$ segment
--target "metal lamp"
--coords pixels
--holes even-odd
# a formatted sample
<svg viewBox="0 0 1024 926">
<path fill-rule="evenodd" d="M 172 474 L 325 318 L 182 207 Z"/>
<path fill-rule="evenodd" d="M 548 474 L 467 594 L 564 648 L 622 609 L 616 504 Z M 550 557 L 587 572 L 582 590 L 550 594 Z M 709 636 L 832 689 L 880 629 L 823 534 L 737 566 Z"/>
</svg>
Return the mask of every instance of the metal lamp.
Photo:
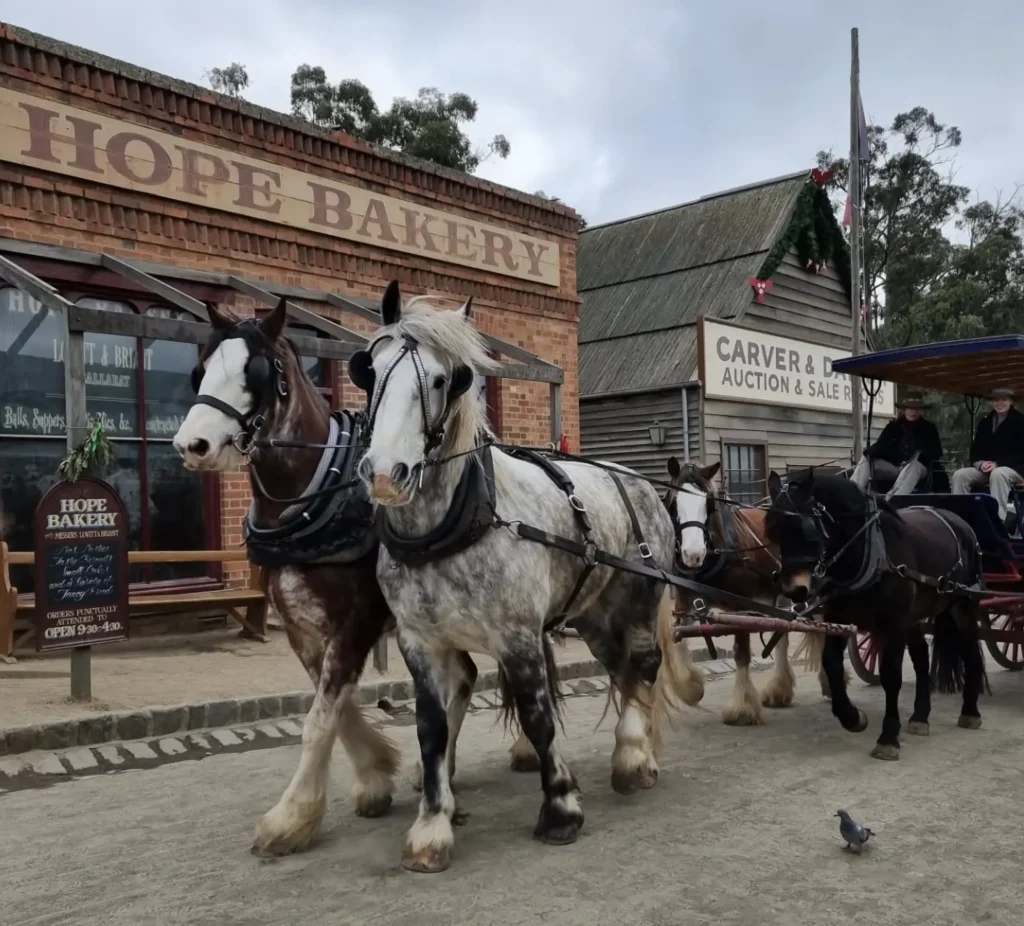
<svg viewBox="0 0 1024 926">
<path fill-rule="evenodd" d="M 664 445 L 666 440 L 666 433 L 667 429 L 661 424 L 659 420 L 655 420 L 655 422 L 648 428 L 649 438 L 652 445 L 656 447 L 660 447 Z"/>
</svg>

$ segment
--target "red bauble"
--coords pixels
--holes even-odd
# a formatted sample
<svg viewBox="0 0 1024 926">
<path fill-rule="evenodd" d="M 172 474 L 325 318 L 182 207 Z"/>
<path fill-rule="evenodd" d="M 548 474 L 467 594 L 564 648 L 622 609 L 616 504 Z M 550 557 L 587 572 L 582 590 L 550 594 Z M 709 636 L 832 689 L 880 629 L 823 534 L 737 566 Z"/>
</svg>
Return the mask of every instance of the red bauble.
<svg viewBox="0 0 1024 926">
<path fill-rule="evenodd" d="M 828 170 L 816 169 L 812 170 L 811 175 L 812 179 L 820 186 L 824 186 L 834 175 L 834 171 Z"/>
<path fill-rule="evenodd" d="M 766 292 L 770 291 L 773 286 L 773 280 L 764 280 L 757 278 L 752 278 L 748 281 L 754 290 L 757 302 L 763 303 Z"/>
</svg>

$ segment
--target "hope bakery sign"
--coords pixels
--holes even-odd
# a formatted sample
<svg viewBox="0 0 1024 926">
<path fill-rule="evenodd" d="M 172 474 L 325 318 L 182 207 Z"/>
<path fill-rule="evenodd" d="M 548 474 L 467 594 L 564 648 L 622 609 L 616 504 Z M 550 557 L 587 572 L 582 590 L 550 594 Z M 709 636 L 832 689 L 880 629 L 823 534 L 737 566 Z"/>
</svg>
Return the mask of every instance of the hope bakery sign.
<svg viewBox="0 0 1024 926">
<path fill-rule="evenodd" d="M 850 352 L 807 342 L 777 337 L 752 330 L 718 323 L 702 317 L 700 324 L 702 378 L 706 397 L 758 402 L 775 405 L 852 413 L 852 384 L 848 376 L 831 370 L 832 361 L 850 356 Z M 895 413 L 893 385 L 884 382 L 874 399 L 873 412 L 874 416 L 893 417 Z M 862 388 L 862 408 L 867 410 L 869 399 L 866 388 Z"/>
<path fill-rule="evenodd" d="M 557 287 L 560 282 L 559 243 L 373 192 L 315 174 L 247 156 L 85 110 L 0 87 L 0 160 L 237 214 L 300 229 Z"/>
</svg>

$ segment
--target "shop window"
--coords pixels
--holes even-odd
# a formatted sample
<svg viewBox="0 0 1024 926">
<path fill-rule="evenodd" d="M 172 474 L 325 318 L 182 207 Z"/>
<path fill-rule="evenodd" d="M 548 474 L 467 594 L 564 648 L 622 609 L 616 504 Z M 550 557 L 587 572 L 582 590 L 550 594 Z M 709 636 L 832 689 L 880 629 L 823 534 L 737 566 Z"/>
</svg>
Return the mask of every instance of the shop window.
<svg viewBox="0 0 1024 926">
<path fill-rule="evenodd" d="M 748 504 L 755 504 L 767 495 L 766 448 L 764 444 L 739 444 L 725 443 L 723 447 L 724 467 L 724 490 L 731 499 Z"/>
<path fill-rule="evenodd" d="M 193 402 L 188 378 L 198 358 L 198 345 L 88 332 L 85 336 L 86 406 L 90 423 L 100 420 L 115 446 L 115 464 L 105 476 L 124 500 L 129 516 L 132 549 L 161 550 L 205 549 L 219 537 L 215 480 L 185 470 L 170 442 Z M 55 478 L 56 467 L 66 451 L 63 368 L 64 352 L 63 324 L 51 311 L 17 289 L 2 288 L 0 294 L 0 524 L 12 550 L 32 550 L 32 518 L 36 504 Z M 133 582 L 176 581 L 216 575 L 217 564 L 182 563 L 135 566 L 130 573 Z M 140 309 L 126 302 L 87 296 L 75 300 L 82 307 L 121 314 L 136 313 Z M 150 305 L 143 310 L 146 314 L 187 320 L 191 316 L 174 308 Z M 13 580 L 21 592 L 34 590 L 32 570 L 22 569 Z"/>
</svg>

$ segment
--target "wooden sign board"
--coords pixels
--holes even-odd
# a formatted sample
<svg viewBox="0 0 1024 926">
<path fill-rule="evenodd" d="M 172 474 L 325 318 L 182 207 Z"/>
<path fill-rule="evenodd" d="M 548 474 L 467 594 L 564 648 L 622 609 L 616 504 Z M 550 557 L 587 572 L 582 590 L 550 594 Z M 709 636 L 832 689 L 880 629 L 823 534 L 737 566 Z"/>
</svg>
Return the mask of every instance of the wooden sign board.
<svg viewBox="0 0 1024 926">
<path fill-rule="evenodd" d="M 107 482 L 93 478 L 84 478 L 76 482 L 58 482 L 41 499 L 35 514 L 36 608 L 36 651 L 46 651 L 128 640 L 128 552 L 130 531 L 126 509 L 116 492 Z"/>
</svg>

